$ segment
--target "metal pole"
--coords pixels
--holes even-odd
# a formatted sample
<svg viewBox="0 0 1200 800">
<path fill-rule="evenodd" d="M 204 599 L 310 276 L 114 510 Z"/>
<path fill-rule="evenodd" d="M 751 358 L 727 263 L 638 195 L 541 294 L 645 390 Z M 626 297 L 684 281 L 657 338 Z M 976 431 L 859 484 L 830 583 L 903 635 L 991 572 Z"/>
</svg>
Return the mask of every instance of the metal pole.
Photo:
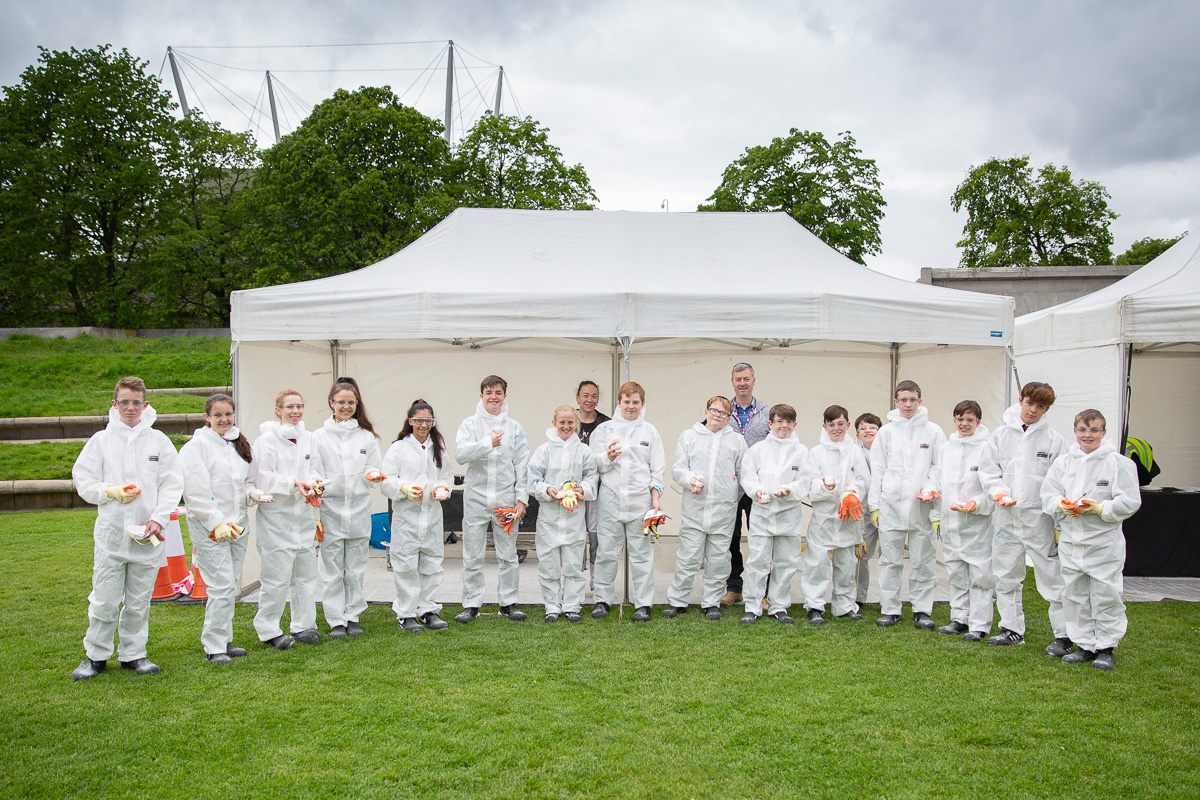
<svg viewBox="0 0 1200 800">
<path fill-rule="evenodd" d="M 447 78 L 446 83 L 445 112 L 445 139 L 448 144 L 451 142 L 452 120 L 453 92 L 454 60 L 454 56 L 453 41 L 451 39 L 448 44 Z"/>
<path fill-rule="evenodd" d="M 494 107 L 494 112 L 498 117 L 501 112 L 501 105 L 504 70 L 503 65 L 499 69 Z"/>
<path fill-rule="evenodd" d="M 898 382 L 899 343 L 893 342 L 890 346 L 890 385 L 888 388 L 889 396 L 888 401 L 885 407 L 891 409 L 895 387 Z"/>
<path fill-rule="evenodd" d="M 184 90 L 181 75 L 176 62 L 175 56 L 171 47 L 169 45 L 168 50 L 168 56 L 182 110 L 185 117 L 189 114 L 189 109 Z"/>
<path fill-rule="evenodd" d="M 269 99 L 276 144 L 280 139 L 280 130 L 276 106 L 275 94 L 273 88 L 273 83 L 271 73 L 267 70 L 266 75 Z"/>
</svg>

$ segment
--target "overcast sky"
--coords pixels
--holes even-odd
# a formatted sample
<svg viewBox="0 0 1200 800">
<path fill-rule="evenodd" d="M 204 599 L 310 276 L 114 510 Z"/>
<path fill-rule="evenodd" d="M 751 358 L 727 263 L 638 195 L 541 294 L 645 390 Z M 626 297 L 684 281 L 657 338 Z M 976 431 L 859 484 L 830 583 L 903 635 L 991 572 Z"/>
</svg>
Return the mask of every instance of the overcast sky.
<svg viewBox="0 0 1200 800">
<path fill-rule="evenodd" d="M 469 71 L 458 71 L 464 113 L 472 116 L 474 84 L 481 86 L 490 106 L 497 64 L 506 70 L 505 114 L 518 109 L 543 123 L 568 161 L 585 165 L 604 210 L 678 211 L 692 211 L 716 189 L 723 169 L 745 149 L 796 129 L 853 133 L 864 156 L 877 160 L 886 201 L 882 252 L 867 265 L 896 276 L 916 279 L 922 266 L 956 267 L 963 218 L 951 211 L 949 197 L 970 167 L 991 158 L 1030 154 L 1034 167 L 1051 162 L 1108 188 L 1116 214 L 1114 256 L 1144 236 L 1168 237 L 1196 228 L 1200 205 L 1200 52 L 1200 3 L 1180 2 L 670 2 L 464 2 L 441 0 L 376 2 L 125 2 L 0 0 L 0 84 L 11 85 L 38 58 L 37 48 L 126 47 L 159 74 L 169 44 L 188 59 L 189 100 L 230 128 L 247 129 L 246 117 L 221 98 L 230 88 L 254 102 L 269 68 L 283 87 L 311 106 L 338 87 L 388 84 L 422 112 L 441 119 L 446 73 L 420 73 L 454 40 Z M 200 49 L 236 45 L 310 45 L 426 41 L 401 47 Z M 225 86 L 209 85 L 201 69 Z M 301 72 L 327 69 L 376 71 Z"/>
</svg>

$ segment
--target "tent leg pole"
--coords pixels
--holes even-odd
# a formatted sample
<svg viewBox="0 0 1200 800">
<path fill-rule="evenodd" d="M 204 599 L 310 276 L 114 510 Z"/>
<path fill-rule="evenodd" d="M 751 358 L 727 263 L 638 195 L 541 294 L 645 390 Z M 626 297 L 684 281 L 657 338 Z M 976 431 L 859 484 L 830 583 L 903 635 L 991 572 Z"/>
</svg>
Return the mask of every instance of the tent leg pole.
<svg viewBox="0 0 1200 800">
<path fill-rule="evenodd" d="M 892 342 L 889 349 L 890 359 L 890 384 L 888 388 L 889 397 L 885 407 L 891 409 L 894 390 L 898 382 L 899 356 L 899 343 Z"/>
<path fill-rule="evenodd" d="M 1120 345 L 1122 360 L 1122 401 L 1120 407 L 1121 418 L 1120 422 L 1121 440 L 1118 444 L 1119 452 L 1124 453 L 1129 431 L 1129 414 L 1131 406 L 1131 395 L 1132 391 L 1131 376 L 1133 349 L 1132 344 L 1122 341 Z"/>
</svg>

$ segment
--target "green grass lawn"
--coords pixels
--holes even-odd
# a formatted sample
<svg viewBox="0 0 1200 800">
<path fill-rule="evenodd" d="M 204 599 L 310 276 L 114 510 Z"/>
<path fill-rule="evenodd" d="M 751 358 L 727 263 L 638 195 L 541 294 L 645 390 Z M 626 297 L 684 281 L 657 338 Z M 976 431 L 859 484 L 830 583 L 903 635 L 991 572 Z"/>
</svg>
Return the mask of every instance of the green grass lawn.
<svg viewBox="0 0 1200 800">
<path fill-rule="evenodd" d="M 135 375 L 142 377 L 150 388 L 175 388 L 230 385 L 229 339 L 216 337 L 148 338 L 112 339 L 84 336 L 74 339 L 45 339 L 29 336 L 15 336 L 0 342 L 0 417 L 65 416 L 106 414 L 111 402 L 113 386 L 120 377 Z M 188 413 L 203 411 L 204 397 L 185 395 L 151 395 L 150 402 L 159 413 Z"/>
<path fill-rule="evenodd" d="M 0 480 L 37 480 L 70 479 L 71 469 L 83 446 L 84 442 L 46 442 L 18 443 L 0 442 Z M 169 437 L 178 448 L 190 439 L 190 435 L 176 434 Z"/>
<path fill-rule="evenodd" d="M 836 621 L 824 626 L 739 625 L 737 613 L 711 624 L 693 610 L 681 618 L 638 625 L 615 619 L 545 625 L 538 614 L 522 625 L 488 614 L 469 626 L 415 636 L 397 631 L 390 607 L 373 605 L 363 618 L 366 637 L 277 652 L 255 643 L 251 605 L 236 610 L 235 641 L 251 648 L 250 656 L 221 669 L 204 662 L 198 640 L 204 608 L 163 605 L 152 609 L 149 648 L 163 674 L 142 678 L 114 667 L 95 680 L 74 684 L 68 675 L 82 657 L 94 511 L 0 514 L 0 668 L 6 688 L 0 701 L 0 736 L 5 744 L 0 793 L 4 797 L 606 798 L 875 797 L 1200 797 L 1200 699 L 1196 690 L 1200 607 L 1183 603 L 1130 604 L 1130 628 L 1114 673 L 1061 665 L 1040 652 L 1050 638 L 1045 606 L 1027 581 L 1028 646 L 995 649 L 915 630 Z M 939 625 L 949 620 L 945 603 L 933 614 Z"/>
</svg>

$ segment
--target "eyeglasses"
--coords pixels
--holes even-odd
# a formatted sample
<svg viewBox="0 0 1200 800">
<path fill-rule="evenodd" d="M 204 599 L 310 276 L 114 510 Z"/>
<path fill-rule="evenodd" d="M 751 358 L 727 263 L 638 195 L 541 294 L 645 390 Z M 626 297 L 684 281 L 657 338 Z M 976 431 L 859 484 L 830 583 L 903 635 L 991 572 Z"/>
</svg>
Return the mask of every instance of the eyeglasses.
<svg viewBox="0 0 1200 800">
<path fill-rule="evenodd" d="M 219 419 L 224 418 L 231 418 L 235 417 L 235 412 L 221 412 L 219 413 L 214 413 L 207 415 L 210 417 Z"/>
<path fill-rule="evenodd" d="M 1074 431 L 1079 434 L 1088 433 L 1097 434 L 1106 432 L 1106 428 L 1100 427 L 1075 427 Z"/>
<path fill-rule="evenodd" d="M 793 427 L 797 424 L 795 421 L 791 421 L 780 419 L 776 419 L 774 420 L 770 420 L 771 424 L 777 424 L 787 426 L 793 426 Z"/>
<path fill-rule="evenodd" d="M 287 411 L 298 410 L 302 410 L 306 407 L 302 402 L 298 404 L 289 404 L 278 406 L 280 408 Z"/>
<path fill-rule="evenodd" d="M 144 400 L 118 400 L 120 401 L 115 401 L 118 406 L 125 407 L 139 408 L 146 404 Z"/>
<path fill-rule="evenodd" d="M 435 426 L 436 420 L 432 418 L 409 418 L 410 424 L 414 426 Z"/>
<path fill-rule="evenodd" d="M 826 427 L 833 428 L 849 428 L 849 422 L 845 420 L 838 420 L 840 421 L 828 422 L 824 423 Z"/>
<path fill-rule="evenodd" d="M 974 417 L 956 416 L 954 418 L 955 422 L 962 422 L 977 423 L 980 421 Z"/>
<path fill-rule="evenodd" d="M 334 400 L 331 404 L 338 406 L 356 406 L 358 401 L 354 400 Z"/>
<path fill-rule="evenodd" d="M 720 409 L 709 408 L 707 411 L 717 417 L 721 419 L 727 419 L 731 417 L 730 413 Z"/>
</svg>

